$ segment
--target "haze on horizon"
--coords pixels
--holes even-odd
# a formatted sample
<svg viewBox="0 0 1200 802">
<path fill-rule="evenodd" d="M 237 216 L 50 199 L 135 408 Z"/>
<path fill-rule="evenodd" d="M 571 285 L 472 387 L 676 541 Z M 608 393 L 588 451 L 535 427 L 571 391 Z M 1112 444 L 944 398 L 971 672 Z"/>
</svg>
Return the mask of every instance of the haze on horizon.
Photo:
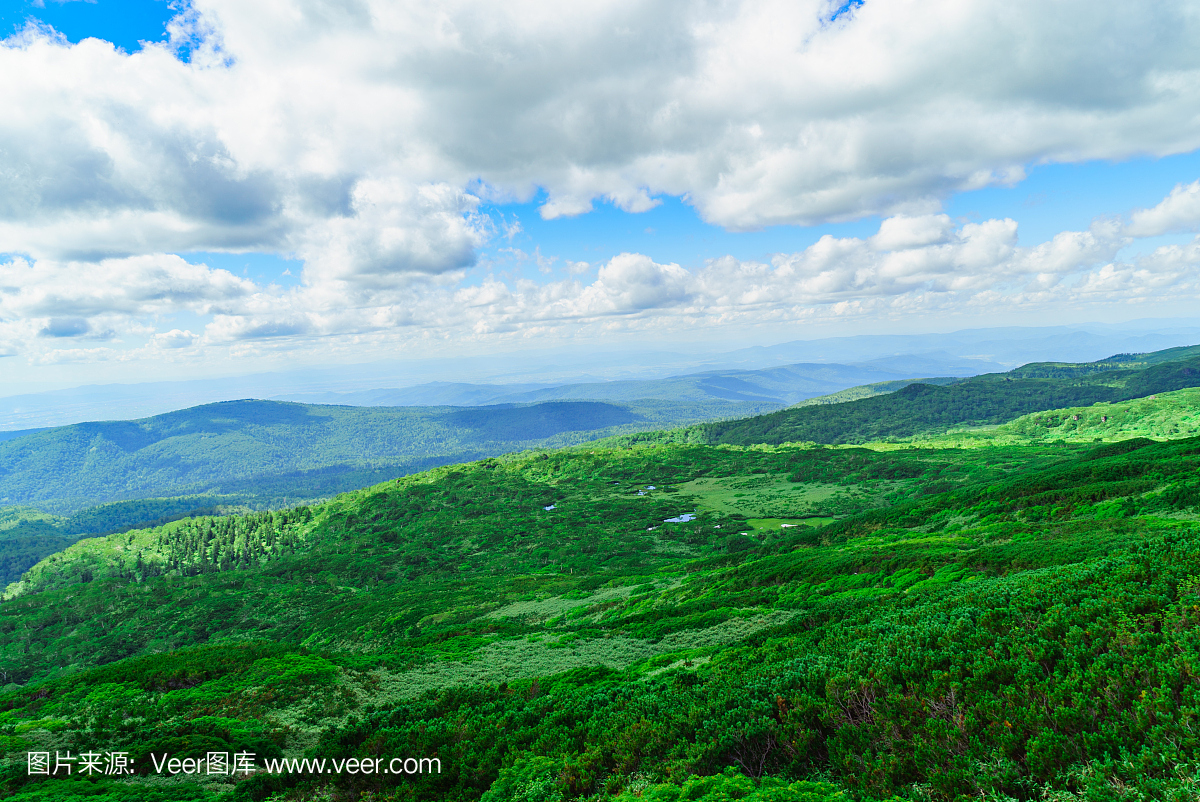
<svg viewBox="0 0 1200 802">
<path fill-rule="evenodd" d="M 387 359 L 458 358 L 562 347 L 578 355 L 613 349 L 719 350 L 830 336 L 1163 319 L 1195 315 L 1200 247 L 1200 52 L 1195 49 L 1200 15 L 1184 1 L 1137 8 L 1113 2 L 920 2 L 877 0 L 736 3 L 602 2 L 564 12 L 551 3 L 386 3 L 373 0 L 282 1 L 99 2 L 13 3 L 0 16 L 0 91 L 8 113 L 0 128 L 0 396 L 79 384 L 175 380 Z"/>
</svg>

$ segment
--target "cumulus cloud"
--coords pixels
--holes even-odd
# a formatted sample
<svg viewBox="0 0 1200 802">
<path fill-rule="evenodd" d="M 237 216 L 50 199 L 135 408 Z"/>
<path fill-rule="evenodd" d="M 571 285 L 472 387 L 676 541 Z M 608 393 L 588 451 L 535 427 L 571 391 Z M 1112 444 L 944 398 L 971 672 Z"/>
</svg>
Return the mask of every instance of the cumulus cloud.
<svg viewBox="0 0 1200 802">
<path fill-rule="evenodd" d="M 659 264 L 641 254 L 623 253 L 613 258 L 599 270 L 596 281 L 584 289 L 571 303 L 571 313 L 574 317 L 637 312 L 649 309 L 658 309 L 678 303 L 686 297 L 688 272 L 676 264 Z"/>
<path fill-rule="evenodd" d="M 317 260 L 356 259 L 364 277 L 464 263 L 471 239 L 444 218 L 469 185 L 490 198 L 527 197 L 539 186 L 548 190 L 543 216 L 585 214 L 599 197 L 633 213 L 651 208 L 661 194 L 685 195 L 707 221 L 736 229 L 842 219 L 873 213 L 920 215 L 950 191 L 1019 180 L 1027 163 L 1184 152 L 1200 146 L 1200 121 L 1188 112 L 1200 102 L 1200 53 L 1194 47 L 1200 20 L 1182 1 L 1135 8 L 1119 2 L 1070 0 L 1050 12 L 1032 0 L 885 0 L 862 4 L 833 20 L 829 0 L 711 3 L 617 0 L 571 7 L 539 2 L 245 2 L 194 0 L 172 27 L 175 40 L 128 55 L 94 38 L 73 45 L 34 28 L 0 46 L 0 73 L 23 76 L 0 86 L 4 107 L 22 110 L 0 121 L 0 248 L 44 258 L 75 259 L 182 250 L 297 248 Z M 174 45 L 199 38 L 190 64 L 175 58 Z"/>
<path fill-rule="evenodd" d="M 1127 263 L 1115 257 L 1130 240 L 1121 220 L 1099 220 L 1087 231 L 1066 231 L 1034 247 L 1019 246 L 1017 224 L 1009 219 L 962 223 L 938 215 L 885 218 L 876 234 L 862 238 L 825 236 L 804 250 L 762 262 L 720 257 L 693 271 L 637 253 L 622 253 L 600 264 L 592 277 L 571 269 L 565 279 L 541 282 L 492 276 L 470 285 L 438 273 L 367 293 L 345 277 L 288 288 L 266 286 L 175 257 L 133 257 L 94 264 L 16 261 L 0 267 L 0 286 L 24 282 L 24 287 L 0 300 L 0 342 L 25 342 L 38 361 L 134 358 L 138 352 L 55 344 L 107 337 L 146 343 L 143 354 L 189 353 L 207 347 L 293 348 L 314 338 L 360 344 L 412 341 L 427 337 L 487 337 L 649 329 L 694 330 L 696 326 L 794 321 L 878 314 L 908 314 L 943 309 L 1048 309 L 1057 304 L 1133 303 L 1158 297 L 1199 298 L 1200 238 L 1187 245 L 1162 246 Z M 210 317 L 200 335 L 176 326 L 160 331 L 153 322 L 175 310 Z"/>
<path fill-rule="evenodd" d="M 159 316 L 180 314 L 209 315 L 241 307 L 254 297 L 263 295 L 265 289 L 225 271 L 189 263 L 176 255 L 148 255 L 93 262 L 13 259 L 0 265 L 0 350 L 8 343 L 22 343 L 21 351 L 35 355 L 58 351 L 76 351 L 83 356 L 108 353 L 103 349 L 74 349 L 36 343 L 46 341 L 110 340 L 127 334 L 139 339 L 154 334 L 153 320 Z M 170 332 L 154 341 L 164 344 L 179 341 L 180 332 Z"/>
<path fill-rule="evenodd" d="M 797 316 L 816 305 L 850 315 L 882 302 L 918 306 L 938 298 L 1022 301 L 1185 285 L 1193 247 L 1159 251 L 1126 266 L 1113 261 L 1128 239 L 1193 228 L 1200 219 L 1200 183 L 1181 186 L 1155 207 L 1029 248 L 1018 245 L 1014 220 L 955 221 L 940 212 L 940 199 L 953 191 L 1020 181 L 1027 164 L 1185 152 L 1200 147 L 1199 16 L 1182 0 L 1135 7 L 1112 0 L 1067 0 L 1050 8 L 1033 0 L 875 0 L 836 15 L 830 0 L 700 3 L 679 0 L 609 0 L 570 7 L 532 0 L 507 3 L 361 0 L 352 2 L 193 0 L 170 27 L 173 40 L 128 55 L 95 38 L 72 45 L 45 29 L 29 28 L 0 47 L 0 91 L 0 252 L 23 255 L 0 266 L 0 351 L 103 337 L 146 338 L 160 352 L 213 344 L 333 336 L 363 337 L 410 329 L 517 332 L 574 321 L 727 320 L 756 315 Z M 566 280 L 535 283 L 481 276 L 462 284 L 482 243 L 518 229 L 480 214 L 480 203 L 531 199 L 543 190 L 545 218 L 585 214 L 601 199 L 633 214 L 653 207 L 664 194 L 682 197 L 707 221 L 735 230 L 882 215 L 880 230 L 868 239 L 825 237 L 809 248 L 764 264 L 724 258 L 694 270 L 624 253 L 602 264 L 568 263 Z M 301 286 L 284 291 L 162 254 L 200 250 L 281 252 L 304 260 Z M 166 319 L 180 312 L 206 317 L 203 323 Z M 185 42 L 195 46 L 185 63 L 174 49 Z"/>
<path fill-rule="evenodd" d="M 1200 224 L 1200 180 L 1186 185 L 1177 185 L 1168 196 L 1155 206 L 1149 209 L 1140 209 L 1133 212 L 1126 230 L 1131 236 L 1140 237 L 1154 236 L 1176 231 L 1194 229 Z"/>
<path fill-rule="evenodd" d="M 915 217 L 897 216 L 882 221 L 879 232 L 867 241 L 876 250 L 885 251 L 905 249 L 930 245 L 944 241 L 954 226 L 948 215 L 940 214 Z"/>
<path fill-rule="evenodd" d="M 306 261 L 305 278 L 311 283 L 335 280 L 352 283 L 369 290 L 376 290 L 402 283 L 414 275 L 435 275 L 470 266 L 475 262 L 475 248 L 485 240 L 488 232 L 485 221 L 473 214 L 479 199 L 445 184 L 410 187 L 399 181 L 364 181 L 357 185 L 352 193 L 351 214 L 330 219 L 303 232 L 297 252 Z"/>
<path fill-rule="evenodd" d="M 685 328 L 707 323 L 801 320 L 817 315 L 841 317 L 901 310 L 916 312 L 942 308 L 1027 308 L 1057 304 L 1144 301 L 1167 292 L 1183 297 L 1200 295 L 1194 269 L 1200 264 L 1200 240 L 1186 247 L 1164 246 L 1127 264 L 1112 260 L 1128 240 L 1119 221 L 1099 221 L 1087 232 L 1065 232 L 1035 247 L 1019 247 L 1015 220 L 994 220 L 956 225 L 941 216 L 900 217 L 885 219 L 876 235 L 864 238 L 826 236 L 801 252 L 776 256 L 770 263 L 739 260 L 728 256 L 712 260 L 694 272 L 673 264 L 660 264 L 641 254 L 621 254 L 601 266 L 594 281 L 588 284 L 572 279 L 541 285 L 518 281 L 511 286 L 495 280 L 457 291 L 446 308 L 457 310 L 456 315 L 425 321 L 427 325 L 456 325 L 486 332 L 546 330 L 546 326 L 620 325 L 630 329 L 678 324 Z"/>
<path fill-rule="evenodd" d="M 225 271 L 190 263 L 176 255 L 152 255 L 87 262 L 29 261 L 17 258 L 0 266 L 0 317 L 27 319 L 52 318 L 88 318 L 105 314 L 141 316 L 167 311 L 187 310 L 206 315 L 255 292 L 257 288 L 254 283 Z"/>
<path fill-rule="evenodd" d="M 155 333 L 151 338 L 151 342 L 152 346 L 160 349 L 179 349 L 186 348 L 193 345 L 198 340 L 197 336 L 190 331 L 185 331 L 178 329 L 173 329 L 167 332 Z"/>
</svg>

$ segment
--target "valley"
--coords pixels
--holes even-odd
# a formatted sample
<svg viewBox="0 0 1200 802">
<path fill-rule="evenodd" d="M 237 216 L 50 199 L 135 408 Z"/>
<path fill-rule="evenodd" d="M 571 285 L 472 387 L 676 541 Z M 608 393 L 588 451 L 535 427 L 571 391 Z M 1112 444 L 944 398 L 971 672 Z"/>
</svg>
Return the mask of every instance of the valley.
<svg viewBox="0 0 1200 802">
<path fill-rule="evenodd" d="M 136 769 L 128 777 L 38 777 L 10 763 L 0 787 L 14 800 L 196 799 L 719 800 L 1195 799 L 1199 785 L 1182 767 L 1198 760 L 1194 568 L 1200 558 L 1200 447 L 1195 388 L 1166 389 L 1190 376 L 1188 358 L 1116 369 L 1058 367 L 1043 398 L 1111 396 L 1101 403 L 1016 414 L 1010 378 L 976 380 L 970 396 L 1009 419 L 980 426 L 977 410 L 953 425 L 874 443 L 723 442 L 722 431 L 776 431 L 755 417 L 733 427 L 625 434 L 559 448 L 539 447 L 410 473 L 313 503 L 227 515 L 202 514 L 75 542 L 46 557 L 7 587 L 0 608 L 0 734 L 10 752 L 110 749 L 127 755 Z M 442 772 L 409 775 L 261 770 L 249 775 L 159 774 L 150 755 L 198 759 L 209 753 L 252 753 L 257 761 L 438 757 Z M 907 415 L 923 397 L 896 393 L 818 408 L 845 411 L 842 426 L 860 425 L 856 404 Z"/>
</svg>

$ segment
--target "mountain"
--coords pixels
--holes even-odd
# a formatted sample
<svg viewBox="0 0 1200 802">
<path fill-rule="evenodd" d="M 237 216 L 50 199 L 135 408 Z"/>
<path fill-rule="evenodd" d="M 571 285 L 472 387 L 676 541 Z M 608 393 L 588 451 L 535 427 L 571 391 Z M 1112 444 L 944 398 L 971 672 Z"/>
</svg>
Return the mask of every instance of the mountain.
<svg viewBox="0 0 1200 802">
<path fill-rule="evenodd" d="M 655 379 L 621 380 L 550 385 L 483 385 L 438 382 L 394 390 L 380 389 L 348 393 L 294 394 L 279 399 L 303 402 L 367 405 L 451 404 L 464 405 L 542 402 L 560 400 L 589 400 L 627 402 L 650 398 L 704 402 L 740 401 L 783 406 L 864 384 L 888 381 L 909 380 L 931 375 L 970 376 L 1000 367 L 994 363 L 961 359 L 942 353 L 921 356 L 909 355 L 888 358 L 861 365 L 847 365 L 832 363 L 803 363 L 756 370 L 713 370 Z"/>
<path fill-rule="evenodd" d="M 992 361 L 1011 367 L 1031 362 L 1058 360 L 1074 362 L 1095 361 L 1109 354 L 1158 351 L 1200 341 L 1200 320 L 1190 319 L 1164 325 L 1165 321 L 1144 321 L 1118 325 L 1102 324 L 1038 327 L 1000 327 L 960 330 L 948 333 L 919 334 L 867 335 L 795 341 L 732 351 L 724 355 L 730 364 L 748 365 L 757 368 L 775 364 L 818 361 L 823 362 L 862 363 L 889 357 L 938 353 L 964 358 Z"/>
<path fill-rule="evenodd" d="M 212 379 L 78 387 L 0 397 L 0 428 L 26 430 L 106 418 L 150 416 L 186 407 L 246 397 L 320 404 L 388 406 L 467 406 L 569 399 L 618 400 L 671 397 L 671 391 L 692 386 L 687 375 L 715 370 L 755 383 L 764 379 L 775 395 L 781 391 L 794 400 L 876 380 L 939 375 L 967 376 L 1004 367 L 998 363 L 943 354 L 890 357 L 862 366 L 817 364 L 811 381 L 799 373 L 791 377 L 796 387 L 752 374 L 757 366 L 723 365 L 721 353 L 689 355 L 638 348 L 615 353 L 591 353 L 584 362 L 562 351 L 535 352 L 522 355 L 498 355 L 489 359 L 412 360 Z M 482 384 L 446 379 L 465 373 L 490 379 L 492 383 Z M 693 399 L 715 400 L 719 397 L 692 392 Z M 540 396 L 526 395 L 539 390 L 550 390 Z M 559 394 L 552 388 L 568 387 Z"/>
<path fill-rule="evenodd" d="M 769 410 L 820 388 L 881 375 L 875 369 L 838 365 L 803 364 L 755 371 L 712 371 L 651 382 L 615 382 L 530 390 L 512 397 L 536 400 L 545 392 L 568 398 L 606 393 L 620 403 L 580 400 L 464 407 L 345 407 L 248 400 L 207 405 L 140 420 L 89 423 L 37 431 L 0 442 L 0 505 L 16 508 L 10 525 L 0 531 L 0 581 L 12 581 L 37 560 L 81 537 L 116 532 L 196 515 L 291 506 L 434 466 L 537 447 L 553 447 L 609 436 L 625 436 L 630 442 L 669 439 L 712 443 L 859 442 L 941 431 L 954 426 L 1005 423 L 1027 412 L 1142 396 L 1196 384 L 1195 349 L 1177 348 L 1143 355 L 1121 355 L 1087 364 L 1041 363 L 959 381 L 949 378 L 919 384 L 891 379 L 815 400 L 860 399 L 842 404 L 817 404 L 738 421 L 738 415 Z M 716 417 L 729 419 L 663 435 L 650 430 Z M 674 400 L 624 400 L 644 391 Z"/>
<path fill-rule="evenodd" d="M 894 392 L 866 397 L 840 404 L 819 404 L 793 408 L 744 420 L 700 424 L 691 435 L 706 442 L 738 444 L 799 442 L 858 443 L 940 432 L 955 426 L 980 426 L 1002 424 L 1030 412 L 1097 403 L 1111 403 L 1200 385 L 1200 346 L 1136 355 L 1118 355 L 1092 363 L 1035 363 L 1004 373 L 983 375 L 943 385 L 912 383 Z"/>
<path fill-rule="evenodd" d="M 1088 361 L 1119 352 L 1149 352 L 1200 340 L 1200 320 L 1138 321 L 1120 325 L 1090 324 L 1050 327 L 1006 327 L 915 335 L 865 335 L 805 340 L 730 350 L 733 344 L 690 342 L 665 351 L 634 340 L 623 346 L 557 348 L 464 357 L 451 356 L 399 359 L 335 366 L 307 366 L 269 373 L 128 384 L 92 385 L 34 392 L 0 381 L 0 430 L 20 430 L 57 426 L 93 420 L 145 417 L 213 402 L 243 398 L 259 398 L 321 404 L 455 406 L 517 402 L 511 395 L 541 388 L 620 381 L 657 380 L 709 371 L 751 371 L 802 363 L 838 364 L 890 371 L 894 376 L 851 379 L 849 384 L 819 388 L 818 395 L 890 378 L 973 375 L 1049 359 Z"/>
<path fill-rule="evenodd" d="M 638 403 L 566 402 L 478 407 L 363 407 L 323 406 L 259 400 L 239 400 L 206 405 L 138 420 L 83 423 L 40 431 L 0 443 L 0 504 L 36 506 L 47 512 L 70 514 L 94 505 L 130 499 L 200 494 L 231 497 L 258 506 L 278 506 L 327 496 L 432 466 L 536 447 L 553 447 L 623 431 L 636 431 L 772 405 L 761 403 L 694 404 L 648 401 Z"/>
<path fill-rule="evenodd" d="M 12 800 L 298 800 L 327 798 L 441 800 L 728 800 L 1193 799 L 1199 751 L 1195 666 L 1200 665 L 1195 568 L 1200 558 L 1200 437 L 1172 440 L 887 449 L 683 444 L 585 445 L 441 467 L 295 509 L 195 519 L 78 542 L 31 569 L 0 606 L 0 734 L 12 759 L 0 771 L 0 794 Z M 31 773 L 25 755 L 93 752 L 127 757 L 132 774 L 68 778 Z M 251 775 L 209 774 L 212 757 L 240 753 L 261 770 Z M 176 759 L 172 777 L 155 769 Z"/>
<path fill-rule="evenodd" d="M 0 585 L 14 580 L 40 559 L 83 537 L 151 526 L 186 517 L 289 506 L 326 497 L 434 466 L 526 449 L 550 447 L 722 416 L 742 415 L 779 406 L 768 401 L 644 401 L 629 403 L 571 402 L 475 407 L 372 407 L 317 406 L 271 401 L 242 400 L 206 405 L 139 420 L 95 422 L 36 431 L 0 441 Z"/>
</svg>

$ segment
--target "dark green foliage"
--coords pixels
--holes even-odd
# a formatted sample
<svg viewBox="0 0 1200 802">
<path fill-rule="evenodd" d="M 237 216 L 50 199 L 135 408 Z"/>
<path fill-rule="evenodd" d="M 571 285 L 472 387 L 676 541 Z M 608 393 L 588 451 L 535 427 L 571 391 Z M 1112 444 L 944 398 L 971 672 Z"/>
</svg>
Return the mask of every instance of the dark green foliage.
<svg viewBox="0 0 1200 802">
<path fill-rule="evenodd" d="M 308 799 L 326 789 L 354 799 L 525 800 L 881 800 L 1193 800 L 1198 798 L 1200 695 L 1200 437 L 1185 440 L 953 449 L 654 445 L 637 448 L 586 446 L 476 462 L 391 481 L 313 506 L 232 516 L 204 516 L 79 543 L 35 567 L 0 608 L 0 681 L 16 682 L 0 696 L 0 737 L 17 756 L 37 745 L 76 749 L 90 745 L 183 755 L 242 749 L 269 756 L 439 758 L 442 773 L 386 775 L 347 772 L 263 774 L 235 785 L 180 784 L 180 798 Z M 752 528 L 753 515 L 704 507 L 693 480 L 736 478 L 838 510 L 827 525 Z M 0 789 L 22 800 L 76 792 L 76 786 L 28 777 L 10 765 Z M 100 799 L 136 798 L 104 779 L 91 786 Z M 141 772 L 132 788 L 153 800 L 158 788 Z M 688 511 L 696 520 L 666 523 Z"/>
<path fill-rule="evenodd" d="M 0 530 L 0 587 L 19 579 L 22 574 L 42 558 L 65 548 L 82 538 L 124 532 L 132 529 L 156 527 L 180 519 L 204 515 L 216 515 L 239 509 L 236 497 L 186 496 L 178 498 L 142 499 L 109 503 L 82 510 L 67 518 L 45 515 L 35 510 L 18 508 L 0 509 L 0 513 L 11 520 L 8 527 Z"/>
<path fill-rule="evenodd" d="M 624 431 L 654 428 L 731 414 L 741 408 L 652 401 L 619 404 L 579 401 L 469 408 L 435 407 L 346 407 L 245 400 L 206 405 L 139 420 L 79 424 L 34 432 L 0 444 L 0 496 L 9 504 L 33 504 L 46 511 L 65 514 L 111 501 L 191 494 L 234 496 L 253 506 L 282 506 L 329 496 L 430 467 L 543 445 L 558 446 Z"/>
<path fill-rule="evenodd" d="M 41 522 L 22 523 L 3 533 L 0 539 L 0 583 L 7 584 L 19 579 L 22 574 L 44 557 L 66 548 L 79 538 L 64 535 L 52 525 Z"/>
<path fill-rule="evenodd" d="M 230 499 L 217 496 L 184 496 L 173 498 L 149 498 L 103 504 L 80 511 L 61 522 L 60 528 L 63 532 L 81 536 L 101 535 L 157 526 L 184 518 L 206 515 L 218 514 L 219 510 L 230 503 Z"/>
<path fill-rule="evenodd" d="M 580 401 L 576 402 L 545 402 L 532 407 L 505 405 L 463 409 L 445 413 L 443 420 L 450 425 L 477 432 L 485 432 L 488 440 L 521 441 L 547 438 L 566 432 L 595 430 L 632 423 L 645 419 L 626 408 L 607 403 Z"/>
<path fill-rule="evenodd" d="M 1168 362 L 1140 368 L 1108 369 L 1114 365 L 1107 360 L 1092 366 L 1029 365 L 1006 374 L 988 374 L 945 386 L 912 384 L 896 392 L 841 404 L 794 408 L 743 420 L 700 425 L 694 428 L 703 442 L 739 444 L 797 442 L 836 443 L 861 443 L 942 431 L 953 426 L 1000 424 L 1032 412 L 1104 402 L 1116 402 L 1200 385 L 1200 359 L 1194 356 L 1188 360 Z"/>
<path fill-rule="evenodd" d="M 632 431 L 740 413 L 757 407 L 652 401 L 619 404 L 578 401 L 466 408 L 313 406 L 266 401 L 246 400 L 207 405 L 140 420 L 90 423 L 27 432 L 13 439 L 0 438 L 0 496 L 9 504 L 25 504 L 65 516 L 50 521 L 44 515 L 18 531 L 0 533 L 0 588 L 15 580 L 31 565 L 82 537 L 155 526 L 182 518 L 256 509 L 278 509 L 331 496 L 432 467 L 533 447 L 584 441 L 619 431 Z"/>
</svg>

